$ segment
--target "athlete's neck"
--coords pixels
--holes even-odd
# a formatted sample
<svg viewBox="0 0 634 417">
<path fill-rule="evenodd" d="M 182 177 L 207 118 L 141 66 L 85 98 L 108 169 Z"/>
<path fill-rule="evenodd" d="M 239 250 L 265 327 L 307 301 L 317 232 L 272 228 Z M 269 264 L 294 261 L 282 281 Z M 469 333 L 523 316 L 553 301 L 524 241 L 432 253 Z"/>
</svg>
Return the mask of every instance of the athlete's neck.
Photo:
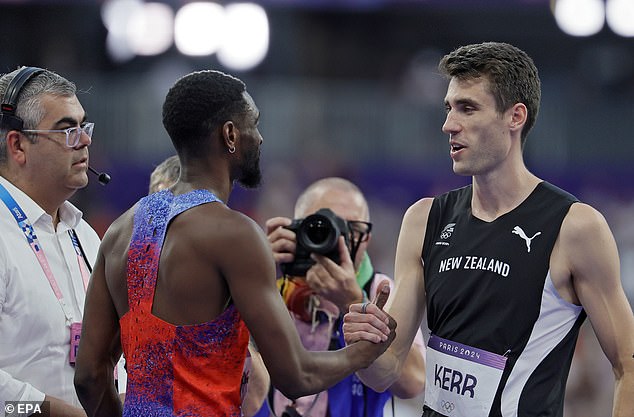
<svg viewBox="0 0 634 417">
<path fill-rule="evenodd" d="M 524 175 L 520 175 L 514 178 L 499 178 L 495 179 L 478 177 L 473 177 L 472 215 L 484 221 L 492 221 L 516 208 L 530 195 L 541 180 L 530 172 L 526 171 Z"/>
</svg>

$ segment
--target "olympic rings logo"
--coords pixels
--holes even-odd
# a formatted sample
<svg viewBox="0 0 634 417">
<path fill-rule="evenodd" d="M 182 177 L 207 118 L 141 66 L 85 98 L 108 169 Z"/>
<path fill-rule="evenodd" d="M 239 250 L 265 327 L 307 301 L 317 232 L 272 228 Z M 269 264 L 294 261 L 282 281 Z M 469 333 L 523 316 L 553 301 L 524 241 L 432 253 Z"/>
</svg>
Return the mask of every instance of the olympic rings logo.
<svg viewBox="0 0 634 417">
<path fill-rule="evenodd" d="M 441 400 L 441 408 L 445 411 L 449 413 L 451 413 L 455 408 L 455 404 L 452 402 Z"/>
</svg>

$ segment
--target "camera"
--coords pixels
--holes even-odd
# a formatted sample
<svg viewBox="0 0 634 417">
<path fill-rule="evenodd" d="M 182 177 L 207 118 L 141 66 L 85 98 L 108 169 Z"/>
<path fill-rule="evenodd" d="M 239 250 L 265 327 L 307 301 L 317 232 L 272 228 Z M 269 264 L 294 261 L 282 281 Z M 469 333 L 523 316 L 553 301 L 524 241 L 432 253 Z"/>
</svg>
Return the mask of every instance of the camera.
<svg viewBox="0 0 634 417">
<path fill-rule="evenodd" d="M 327 208 L 322 208 L 316 212 L 302 219 L 294 219 L 290 225 L 285 227 L 295 232 L 297 241 L 294 261 L 280 265 L 283 274 L 291 276 L 305 276 L 307 271 L 315 262 L 310 258 L 310 254 L 314 253 L 326 256 L 338 264 L 340 263 L 338 244 L 338 237 L 343 235 L 347 246 L 350 250 L 348 227 L 347 221 L 339 217 L 331 210 Z"/>
</svg>

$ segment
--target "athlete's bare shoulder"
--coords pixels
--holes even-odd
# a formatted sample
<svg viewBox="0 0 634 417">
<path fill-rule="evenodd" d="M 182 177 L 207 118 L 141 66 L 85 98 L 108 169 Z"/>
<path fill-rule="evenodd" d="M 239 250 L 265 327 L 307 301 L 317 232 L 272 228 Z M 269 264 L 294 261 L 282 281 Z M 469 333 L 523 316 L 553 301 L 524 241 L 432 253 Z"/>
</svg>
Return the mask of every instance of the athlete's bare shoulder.
<svg viewBox="0 0 634 417">
<path fill-rule="evenodd" d="M 108 228 L 102 240 L 101 246 L 101 250 L 104 255 L 108 256 L 114 253 L 119 254 L 127 251 L 132 233 L 134 214 L 138 205 L 135 205 L 129 209 L 116 219 Z"/>
<path fill-rule="evenodd" d="M 568 233 L 573 241 L 579 238 L 587 238 L 588 235 L 596 232 L 607 225 L 604 216 L 595 208 L 587 204 L 578 202 L 579 203 L 572 204 L 562 226 L 562 232 Z"/>
<path fill-rule="evenodd" d="M 411 205 L 407 210 L 404 216 L 403 221 L 403 225 L 413 226 L 420 225 L 425 225 L 427 222 L 434 198 L 432 197 L 426 197 L 420 199 Z"/>
</svg>

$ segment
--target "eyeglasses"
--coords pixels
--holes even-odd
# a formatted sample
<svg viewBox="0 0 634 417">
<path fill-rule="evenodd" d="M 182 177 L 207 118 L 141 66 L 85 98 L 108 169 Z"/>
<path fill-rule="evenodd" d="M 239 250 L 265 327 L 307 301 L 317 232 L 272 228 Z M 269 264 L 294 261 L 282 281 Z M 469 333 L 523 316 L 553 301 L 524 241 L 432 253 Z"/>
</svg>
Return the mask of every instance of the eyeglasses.
<svg viewBox="0 0 634 417">
<path fill-rule="evenodd" d="M 350 231 L 352 239 L 357 242 L 363 242 L 369 240 L 369 235 L 372 229 L 372 223 L 363 221 L 352 220 L 347 221 L 349 231 Z"/>
<path fill-rule="evenodd" d="M 91 139 L 94 127 L 94 123 L 88 122 L 81 125 L 82 126 L 71 127 L 66 129 L 50 130 L 39 130 L 25 129 L 21 132 L 28 133 L 40 134 L 47 133 L 65 133 L 66 137 L 66 147 L 74 148 L 78 145 L 81 138 L 81 134 L 84 133 Z"/>
</svg>

